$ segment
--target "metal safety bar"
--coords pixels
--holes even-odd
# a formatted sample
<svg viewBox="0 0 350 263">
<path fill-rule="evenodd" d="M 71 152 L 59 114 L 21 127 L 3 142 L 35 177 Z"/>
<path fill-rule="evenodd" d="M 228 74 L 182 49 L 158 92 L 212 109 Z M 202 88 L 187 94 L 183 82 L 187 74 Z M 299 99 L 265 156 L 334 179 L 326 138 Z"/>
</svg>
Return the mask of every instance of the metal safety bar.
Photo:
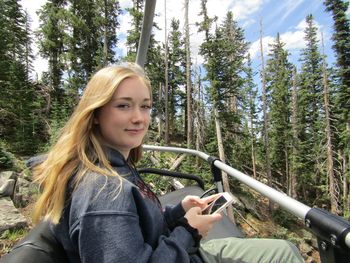
<svg viewBox="0 0 350 263">
<path fill-rule="evenodd" d="M 279 205 L 297 217 L 304 220 L 306 227 L 315 234 L 318 240 L 321 258 L 322 262 L 332 263 L 333 262 L 348 262 L 332 254 L 345 254 L 344 258 L 349 257 L 350 247 L 350 223 L 346 220 L 319 208 L 312 208 L 262 183 L 222 162 L 218 158 L 213 161 L 214 166 L 260 193 Z M 191 149 L 183 148 L 147 145 L 143 145 L 143 149 L 147 151 L 157 151 L 190 154 L 201 158 L 206 161 L 210 162 L 213 158 L 213 157 L 203 152 Z M 322 252 L 324 255 L 327 251 L 334 256 L 333 257 L 328 255 L 326 259 L 322 260 Z M 333 245 L 334 249 L 328 247 Z"/>
</svg>

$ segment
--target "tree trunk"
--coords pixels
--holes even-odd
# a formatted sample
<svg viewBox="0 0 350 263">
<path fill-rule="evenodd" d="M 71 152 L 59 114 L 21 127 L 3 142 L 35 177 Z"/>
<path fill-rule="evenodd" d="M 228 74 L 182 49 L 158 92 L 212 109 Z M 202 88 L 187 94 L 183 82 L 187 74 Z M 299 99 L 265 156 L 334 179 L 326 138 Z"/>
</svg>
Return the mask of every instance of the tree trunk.
<svg viewBox="0 0 350 263">
<path fill-rule="evenodd" d="M 191 149 L 192 143 L 193 132 L 192 125 L 192 98 L 191 100 L 192 92 L 191 72 L 191 68 L 190 47 L 189 26 L 188 10 L 189 4 L 189 0 L 185 0 L 185 39 L 186 61 L 186 75 L 187 97 L 187 147 Z"/>
<path fill-rule="evenodd" d="M 105 18 L 104 33 L 104 37 L 103 54 L 103 65 L 106 66 L 108 62 L 108 40 L 107 36 L 108 26 L 108 15 L 107 4 L 107 0 L 104 0 L 104 14 Z"/>
<path fill-rule="evenodd" d="M 266 173 L 268 180 L 268 185 L 271 186 L 272 184 L 271 166 L 270 163 L 270 152 L 268 129 L 268 123 L 267 102 L 267 94 L 266 87 L 265 70 L 265 66 L 263 49 L 262 36 L 263 35 L 262 30 L 262 21 L 260 21 L 260 43 L 261 65 L 261 73 L 262 89 L 263 111 L 263 120 L 264 126 L 263 124 L 264 144 L 265 159 L 266 167 Z M 272 212 L 273 205 L 271 201 L 269 201 L 270 212 L 271 210 Z"/>
<path fill-rule="evenodd" d="M 220 123 L 218 110 L 216 108 L 214 109 L 215 123 L 216 130 L 218 145 L 219 153 L 219 157 L 221 161 L 225 163 L 225 156 L 223 144 L 221 131 L 221 127 Z M 227 174 L 224 172 L 222 172 L 222 176 L 223 186 L 224 191 L 226 191 L 230 192 L 230 188 Z M 233 223 L 235 223 L 234 215 L 233 214 L 233 210 L 231 206 L 230 205 L 227 209 L 227 212 L 228 216 Z"/>
<path fill-rule="evenodd" d="M 165 145 L 169 145 L 169 106 L 168 108 L 169 100 L 169 95 L 168 76 L 168 46 L 167 27 L 167 23 L 166 19 L 167 19 L 166 13 L 167 15 L 166 8 L 166 0 L 164 0 L 164 9 L 165 16 L 164 14 L 165 20 L 165 27 L 164 32 L 165 30 L 165 56 L 164 54 L 165 60 Z"/>
<path fill-rule="evenodd" d="M 255 179 L 257 178 L 256 163 L 256 159 L 255 142 L 255 134 L 253 125 L 253 121 L 254 117 L 253 118 L 253 113 L 251 112 L 250 116 L 250 120 L 251 138 L 252 141 L 251 146 L 251 154 L 252 162 L 253 178 Z"/>
<path fill-rule="evenodd" d="M 343 158 L 343 167 L 342 171 L 343 177 L 343 195 L 344 209 L 343 213 L 350 211 L 349 192 L 349 183 L 345 175 L 346 175 L 346 168 L 348 164 L 347 160 L 344 155 Z"/>
<path fill-rule="evenodd" d="M 296 165 L 298 152 L 297 147 L 298 140 L 297 115 L 298 110 L 297 97 L 297 79 L 296 81 L 297 75 L 296 68 L 294 68 L 293 73 L 292 97 L 292 114 L 291 118 L 292 132 L 292 138 L 293 136 L 292 145 L 292 155 L 291 170 L 289 175 L 288 186 L 287 191 L 289 196 L 293 198 L 297 198 L 296 185 L 297 187 L 297 172 Z"/>
<path fill-rule="evenodd" d="M 327 159 L 327 175 L 329 183 L 329 190 L 331 205 L 331 212 L 338 214 L 339 212 L 338 201 L 339 197 L 336 188 L 337 190 L 334 171 L 333 156 L 332 134 L 331 130 L 330 115 L 329 95 L 329 91 L 328 76 L 326 66 L 324 51 L 323 52 L 323 62 L 322 71 L 324 95 L 324 105 L 325 115 L 326 129 L 325 127 L 326 135 Z M 322 47 L 324 50 L 323 37 L 322 37 Z M 344 180 L 346 181 L 346 176 L 344 176 Z"/>
<path fill-rule="evenodd" d="M 203 123 L 204 113 L 202 109 L 201 90 L 201 79 L 200 72 L 197 72 L 198 79 L 197 80 L 196 87 L 199 87 L 198 88 L 194 90 L 194 95 L 196 99 L 195 99 L 193 104 L 194 106 L 193 113 L 194 111 L 195 119 L 194 121 L 195 125 L 195 140 L 196 138 L 195 144 L 196 150 L 200 151 L 202 146 L 203 146 L 203 135 L 204 127 Z M 196 156 L 196 167 L 199 167 L 200 163 L 200 158 Z"/>
<path fill-rule="evenodd" d="M 163 115 L 162 117 L 163 113 L 162 108 L 160 108 L 158 112 L 158 132 L 159 138 L 162 138 L 163 134 L 162 136 L 163 130 L 163 120 L 162 122 Z M 158 96 L 159 101 L 159 105 L 162 105 L 162 98 L 163 100 L 162 92 L 163 94 L 162 89 L 162 85 L 163 84 L 159 83 Z"/>
</svg>

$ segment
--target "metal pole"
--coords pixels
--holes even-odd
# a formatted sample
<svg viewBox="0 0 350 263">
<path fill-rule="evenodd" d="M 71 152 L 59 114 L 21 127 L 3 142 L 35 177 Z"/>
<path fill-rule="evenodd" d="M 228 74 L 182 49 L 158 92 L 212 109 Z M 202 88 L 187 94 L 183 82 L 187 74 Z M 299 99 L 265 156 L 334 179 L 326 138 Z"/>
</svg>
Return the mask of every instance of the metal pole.
<svg viewBox="0 0 350 263">
<path fill-rule="evenodd" d="M 311 208 L 296 200 L 272 188 L 229 166 L 218 160 L 214 161 L 214 165 L 231 176 L 267 197 L 280 205 L 296 216 L 304 220 L 307 213 Z M 153 146 L 145 145 L 142 147 L 146 150 L 154 150 L 170 152 L 191 154 L 199 157 L 205 160 L 208 160 L 209 155 L 199 151 L 190 149 L 173 147 Z"/>
<path fill-rule="evenodd" d="M 150 38 L 153 24 L 153 20 L 156 2 L 156 0 L 146 0 L 143 19 L 142 29 L 139 41 L 139 45 L 138 47 L 136 59 L 136 63 L 143 68 L 146 60 L 148 47 L 149 47 Z"/>
<path fill-rule="evenodd" d="M 292 214 L 304 220 L 305 220 L 306 215 L 311 209 L 310 207 L 272 188 L 229 166 L 218 160 L 214 161 L 214 165 L 236 179 L 270 199 L 280 205 L 287 210 Z M 143 145 L 144 150 L 158 151 L 180 153 L 184 153 L 194 155 L 199 157 L 207 161 L 210 156 L 207 154 L 200 151 L 185 148 L 171 147 L 158 146 L 148 145 Z M 350 248 L 350 232 L 345 236 L 344 241 L 348 248 Z"/>
</svg>

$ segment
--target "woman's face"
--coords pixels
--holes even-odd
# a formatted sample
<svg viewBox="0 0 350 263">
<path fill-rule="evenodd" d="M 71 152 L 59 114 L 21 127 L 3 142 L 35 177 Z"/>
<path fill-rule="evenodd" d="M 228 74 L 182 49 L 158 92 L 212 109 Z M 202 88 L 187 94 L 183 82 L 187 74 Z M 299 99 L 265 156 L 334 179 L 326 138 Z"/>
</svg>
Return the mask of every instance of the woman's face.
<svg viewBox="0 0 350 263">
<path fill-rule="evenodd" d="M 150 118 L 151 101 L 149 89 L 147 87 L 138 77 L 131 77 L 123 80 L 117 88 L 111 100 L 105 105 L 98 110 L 94 123 L 99 125 L 101 133 L 105 142 L 122 153 L 125 158 L 127 158 L 131 149 L 140 146 L 149 126 Z"/>
</svg>

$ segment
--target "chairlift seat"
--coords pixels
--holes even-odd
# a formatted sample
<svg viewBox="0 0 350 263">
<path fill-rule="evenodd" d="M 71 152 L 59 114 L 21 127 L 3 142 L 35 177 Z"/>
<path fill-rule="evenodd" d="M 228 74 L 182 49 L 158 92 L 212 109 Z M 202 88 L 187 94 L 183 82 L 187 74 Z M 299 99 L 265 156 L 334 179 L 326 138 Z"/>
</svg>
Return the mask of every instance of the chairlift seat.
<svg viewBox="0 0 350 263">
<path fill-rule="evenodd" d="M 32 263 L 55 263 L 68 262 L 68 259 L 62 246 L 56 239 L 49 228 L 49 224 L 47 221 L 43 221 L 31 230 L 25 238 L 15 245 L 11 252 L 1 258 L 0 263 L 17 263 L 21 262 Z M 174 205 L 180 202 L 186 195 L 195 195 L 200 196 L 204 193 L 204 189 L 200 186 L 204 185 L 199 177 L 182 173 L 156 169 L 139 169 L 139 173 L 157 173 L 157 174 L 184 178 L 197 181 L 197 185 L 193 185 L 173 191 L 158 197 L 163 207 L 166 205 Z M 211 239 L 228 237 L 232 236 L 239 237 L 243 237 L 242 232 L 224 215 L 222 220 L 215 224 L 212 230 L 208 234 L 207 238 L 202 241 L 204 242 Z"/>
</svg>

